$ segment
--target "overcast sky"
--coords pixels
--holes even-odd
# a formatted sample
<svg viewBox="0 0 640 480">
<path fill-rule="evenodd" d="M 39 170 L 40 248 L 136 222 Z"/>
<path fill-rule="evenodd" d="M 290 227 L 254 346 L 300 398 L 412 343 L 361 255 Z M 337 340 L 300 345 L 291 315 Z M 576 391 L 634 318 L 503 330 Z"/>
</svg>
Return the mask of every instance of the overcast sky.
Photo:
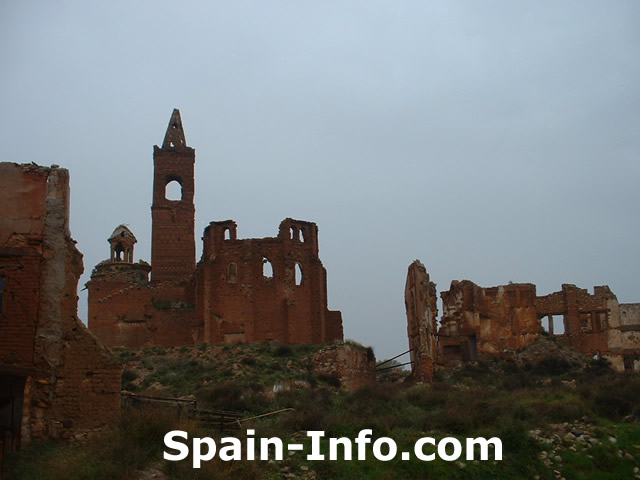
<svg viewBox="0 0 640 480">
<path fill-rule="evenodd" d="M 279 222 L 288 216 L 318 223 L 320 256 L 328 272 L 329 308 L 342 310 L 346 337 L 374 347 L 379 360 L 406 350 L 407 340 L 403 293 L 407 266 L 419 257 L 441 292 L 455 279 L 470 279 L 484 287 L 514 282 L 536 282 L 539 295 L 558 290 L 566 282 L 591 290 L 594 285 L 609 284 L 621 302 L 640 302 L 639 276 L 640 90 L 640 2 L 634 1 L 316 1 L 19 1 L 1 0 L 0 5 L 0 135 L 3 161 L 61 165 L 71 171 L 71 229 L 86 262 L 81 289 L 94 265 L 109 256 L 107 238 L 118 224 L 127 223 L 139 239 L 134 256 L 150 261 L 152 165 L 152 145 L 161 144 L 173 107 L 180 109 L 188 144 L 196 149 L 196 237 L 200 256 L 202 230 L 212 220 L 236 219 L 240 238 L 276 236 Z M 86 295 L 80 294 L 80 316 L 86 321 Z"/>
</svg>

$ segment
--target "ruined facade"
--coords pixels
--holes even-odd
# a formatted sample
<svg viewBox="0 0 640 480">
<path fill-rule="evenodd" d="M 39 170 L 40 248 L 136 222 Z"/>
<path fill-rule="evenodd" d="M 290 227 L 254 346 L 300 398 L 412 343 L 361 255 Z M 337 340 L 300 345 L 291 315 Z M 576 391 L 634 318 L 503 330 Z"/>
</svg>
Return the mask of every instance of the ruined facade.
<svg viewBox="0 0 640 480">
<path fill-rule="evenodd" d="M 593 295 L 573 285 L 564 284 L 561 291 L 538 297 L 534 284 L 513 284 L 484 288 L 466 280 L 452 282 L 449 290 L 441 293 L 443 312 L 438 329 L 436 316 L 433 312 L 435 307 L 435 288 L 422 264 L 416 260 L 409 268 L 405 293 L 410 347 L 412 351 L 412 373 L 419 380 L 430 381 L 433 369 L 428 367 L 429 363 L 421 360 L 421 352 L 436 352 L 429 357 L 433 363 L 442 364 L 458 361 L 476 361 L 484 355 L 507 356 L 530 345 L 543 333 L 551 334 L 573 346 L 576 350 L 586 355 L 601 355 L 609 360 L 617 371 L 640 371 L 640 304 L 619 304 L 616 297 L 607 286 L 596 286 Z M 422 290 L 422 297 L 431 299 L 427 302 L 415 300 L 417 290 Z"/>
<path fill-rule="evenodd" d="M 438 331 L 438 359 L 443 362 L 454 360 L 477 360 L 478 356 L 484 353 L 499 356 L 507 352 L 512 352 L 532 344 L 540 333 L 540 325 L 535 308 L 536 290 L 533 284 L 512 284 L 484 289 L 467 280 L 452 282 L 449 290 L 441 293 L 443 312 L 440 329 Z"/>
<path fill-rule="evenodd" d="M 409 347 L 414 375 L 427 382 L 432 382 L 433 364 L 435 360 L 438 346 L 436 339 L 437 318 L 436 285 L 430 279 L 425 267 L 419 261 L 415 261 L 409 267 L 405 289 L 405 303 L 407 314 Z"/>
<path fill-rule="evenodd" d="M 155 146 L 152 215 L 152 264 L 133 261 L 133 247 L 137 239 L 125 225 L 118 226 L 109 239 L 111 257 L 96 266 L 87 285 L 89 296 L 89 328 L 107 344 L 114 346 L 182 345 L 204 343 L 258 343 L 268 341 L 283 343 L 322 343 L 343 338 L 341 313 L 327 309 L 326 272 L 318 256 L 318 227 L 313 223 L 288 218 L 281 223 L 276 237 L 257 239 L 238 239 L 236 223 L 231 220 L 210 223 L 203 233 L 203 252 L 200 262 L 195 263 L 194 150 L 187 145 L 179 112 L 174 109 L 162 146 Z M 177 199 L 169 199 L 167 188 L 172 182 L 180 186 L 181 196 Z"/>
<path fill-rule="evenodd" d="M 117 359 L 77 318 L 77 281 L 83 270 L 82 257 L 70 236 L 68 225 L 69 201 L 69 171 L 54 166 L 49 168 L 0 162 L 0 204 L 6 207 L 0 219 L 0 453 L 16 450 L 35 438 L 76 438 L 114 422 L 119 417 L 121 366 Z"/>
</svg>

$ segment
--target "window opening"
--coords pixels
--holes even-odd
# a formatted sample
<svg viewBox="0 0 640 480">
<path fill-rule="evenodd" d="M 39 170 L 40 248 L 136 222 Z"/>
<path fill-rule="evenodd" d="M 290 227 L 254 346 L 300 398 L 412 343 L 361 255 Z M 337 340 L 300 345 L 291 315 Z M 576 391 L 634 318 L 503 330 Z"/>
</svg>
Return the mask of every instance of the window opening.
<svg viewBox="0 0 640 480">
<path fill-rule="evenodd" d="M 565 327 L 564 316 L 556 316 L 558 317 L 553 317 L 553 334 L 558 335 L 566 334 L 565 333 Z"/>
<path fill-rule="evenodd" d="M 550 324 L 552 327 L 552 322 L 551 322 L 549 317 L 548 316 L 541 318 L 541 325 L 544 331 L 548 333 L 552 333 L 550 331 Z"/>
<path fill-rule="evenodd" d="M 178 201 L 182 200 L 182 196 L 183 194 L 182 190 L 182 186 L 178 180 L 172 180 L 166 184 L 165 189 L 165 199 L 173 201 Z"/>
<path fill-rule="evenodd" d="M 270 261 L 265 257 L 263 257 L 263 276 L 268 279 L 273 278 L 273 267 Z"/>
<path fill-rule="evenodd" d="M 119 261 L 123 261 L 123 259 L 122 254 L 124 253 L 124 249 L 121 243 L 119 243 L 116 245 L 115 252 L 116 260 Z"/>
<path fill-rule="evenodd" d="M 302 269 L 300 263 L 296 262 L 294 273 L 295 284 L 298 286 L 302 285 L 303 275 Z"/>
</svg>

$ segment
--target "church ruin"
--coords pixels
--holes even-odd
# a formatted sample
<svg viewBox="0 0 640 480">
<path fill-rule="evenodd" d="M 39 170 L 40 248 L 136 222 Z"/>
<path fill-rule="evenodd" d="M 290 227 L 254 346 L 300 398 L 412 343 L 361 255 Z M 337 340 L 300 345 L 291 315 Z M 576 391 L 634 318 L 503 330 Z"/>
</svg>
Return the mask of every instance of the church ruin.
<svg viewBox="0 0 640 480">
<path fill-rule="evenodd" d="M 133 259 L 135 236 L 125 225 L 118 226 L 109 238 L 110 257 L 96 266 L 87 285 L 89 300 L 89 328 L 108 345 L 134 348 L 153 345 L 169 346 L 208 343 L 257 343 L 272 341 L 284 344 L 305 343 L 320 343 L 343 339 L 341 312 L 328 310 L 327 302 L 326 272 L 318 256 L 318 230 L 314 223 L 288 218 L 282 221 L 275 237 L 256 239 L 238 239 L 235 221 L 211 222 L 204 232 L 202 258 L 195 264 L 195 150 L 187 145 L 179 110 L 172 113 L 162 146 L 154 146 L 151 264 Z M 167 186 L 178 184 L 182 195 L 176 200 L 167 198 Z"/>
</svg>

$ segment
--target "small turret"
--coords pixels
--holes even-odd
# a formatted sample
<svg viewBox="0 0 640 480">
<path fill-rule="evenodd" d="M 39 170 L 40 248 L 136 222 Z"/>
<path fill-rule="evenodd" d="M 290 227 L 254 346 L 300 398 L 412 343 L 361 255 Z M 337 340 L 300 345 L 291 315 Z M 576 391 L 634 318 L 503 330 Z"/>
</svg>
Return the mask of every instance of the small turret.
<svg viewBox="0 0 640 480">
<path fill-rule="evenodd" d="M 110 259 L 111 263 L 133 263 L 133 256 L 134 244 L 137 243 L 137 239 L 131 231 L 126 225 L 122 224 L 116 228 L 108 239 L 110 246 Z"/>
</svg>

